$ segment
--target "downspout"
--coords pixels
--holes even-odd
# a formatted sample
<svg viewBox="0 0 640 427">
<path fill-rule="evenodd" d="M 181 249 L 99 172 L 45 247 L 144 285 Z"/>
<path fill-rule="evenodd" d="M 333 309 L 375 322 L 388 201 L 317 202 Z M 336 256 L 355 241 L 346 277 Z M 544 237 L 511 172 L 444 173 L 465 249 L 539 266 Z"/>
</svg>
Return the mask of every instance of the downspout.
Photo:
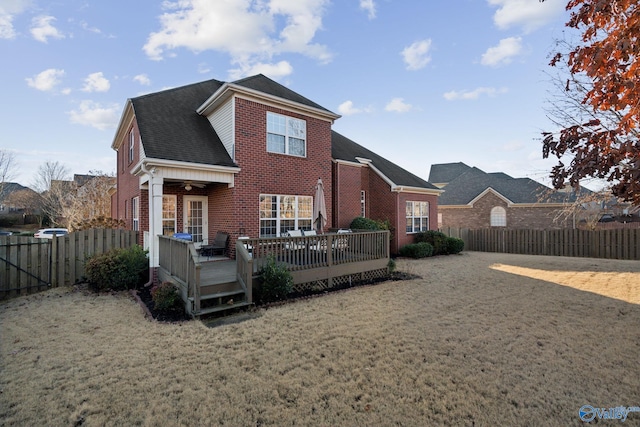
<svg viewBox="0 0 640 427">
<path fill-rule="evenodd" d="M 152 187 L 151 183 L 152 177 L 151 171 L 147 169 L 145 162 L 141 162 L 141 170 L 149 176 L 149 187 L 148 202 L 151 206 L 152 202 Z M 151 263 L 151 258 L 149 258 L 149 278 L 148 282 L 143 285 L 144 287 L 148 287 L 153 285 L 154 281 L 154 275 L 153 270 L 150 265 Z M 151 229 L 153 224 L 152 217 L 154 214 L 154 210 L 149 208 L 149 217 L 148 221 L 149 225 L 149 229 Z M 151 239 L 151 232 L 150 235 L 150 241 Z"/>
</svg>

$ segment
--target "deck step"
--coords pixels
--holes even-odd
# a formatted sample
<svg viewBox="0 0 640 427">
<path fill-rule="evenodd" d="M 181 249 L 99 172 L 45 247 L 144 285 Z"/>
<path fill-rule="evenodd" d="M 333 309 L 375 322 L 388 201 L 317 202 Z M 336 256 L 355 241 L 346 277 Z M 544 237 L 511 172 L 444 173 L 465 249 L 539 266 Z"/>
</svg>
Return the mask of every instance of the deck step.
<svg viewBox="0 0 640 427">
<path fill-rule="evenodd" d="M 245 291 L 241 289 L 239 290 L 221 292 L 203 295 L 201 295 L 200 300 L 203 301 L 218 298 L 225 298 L 231 296 L 240 295 L 244 295 Z"/>
<path fill-rule="evenodd" d="M 221 305 L 205 308 L 201 308 L 201 309 L 197 316 L 199 316 L 233 310 L 239 308 L 249 306 L 252 304 L 246 301 L 240 301 L 233 304 L 227 304 Z"/>
</svg>

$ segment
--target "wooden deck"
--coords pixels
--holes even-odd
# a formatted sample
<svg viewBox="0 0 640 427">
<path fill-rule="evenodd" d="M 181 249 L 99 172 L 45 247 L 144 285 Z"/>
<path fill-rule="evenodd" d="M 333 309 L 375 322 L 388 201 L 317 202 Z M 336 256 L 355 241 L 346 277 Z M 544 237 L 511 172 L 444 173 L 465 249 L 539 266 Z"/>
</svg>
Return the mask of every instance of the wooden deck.
<svg viewBox="0 0 640 427">
<path fill-rule="evenodd" d="M 201 286 L 213 285 L 218 284 L 234 282 L 236 281 L 236 276 L 237 272 L 236 261 L 225 257 L 201 261 L 201 273 L 200 271 Z"/>
</svg>

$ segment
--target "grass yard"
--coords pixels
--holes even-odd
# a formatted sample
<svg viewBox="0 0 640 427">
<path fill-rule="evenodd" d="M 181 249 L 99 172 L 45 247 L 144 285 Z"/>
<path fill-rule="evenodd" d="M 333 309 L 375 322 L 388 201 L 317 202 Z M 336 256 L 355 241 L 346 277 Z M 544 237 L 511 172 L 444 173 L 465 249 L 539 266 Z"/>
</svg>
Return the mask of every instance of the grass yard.
<svg viewBox="0 0 640 427">
<path fill-rule="evenodd" d="M 198 320 L 175 325 L 150 322 L 127 293 L 95 295 L 81 289 L 61 288 L 0 303 L 0 426 L 117 426 L 294 425 L 349 426 L 504 425 L 549 426 L 584 425 L 577 412 L 585 403 L 597 407 L 640 406 L 640 262 L 464 252 L 460 255 L 419 260 L 398 260 L 398 270 L 422 276 L 417 280 L 390 282 L 350 290 L 257 311 L 252 319 L 211 329 Z M 629 413 L 626 425 L 640 425 L 640 413 Z"/>
</svg>

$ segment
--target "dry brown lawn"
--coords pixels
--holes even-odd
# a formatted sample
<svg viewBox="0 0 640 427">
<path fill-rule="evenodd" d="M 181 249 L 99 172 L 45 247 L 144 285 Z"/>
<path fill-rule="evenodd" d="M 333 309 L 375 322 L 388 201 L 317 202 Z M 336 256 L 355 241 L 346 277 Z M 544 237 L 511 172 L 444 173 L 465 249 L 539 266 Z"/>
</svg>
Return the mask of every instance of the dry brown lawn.
<svg viewBox="0 0 640 427">
<path fill-rule="evenodd" d="M 0 307 L 0 426 L 93 426 L 318 425 L 327 426 L 528 425 L 582 425 L 577 412 L 585 403 L 597 407 L 640 406 L 640 262 L 595 259 L 543 257 L 467 252 L 460 255 L 419 260 L 398 260 L 399 270 L 420 275 L 422 279 L 382 283 L 257 311 L 251 320 L 210 328 L 198 320 L 177 325 L 146 321 L 140 308 L 127 294 L 95 295 L 80 289 L 62 288 L 3 302 Z M 640 425 L 640 413 L 630 413 L 625 425 Z"/>
</svg>

